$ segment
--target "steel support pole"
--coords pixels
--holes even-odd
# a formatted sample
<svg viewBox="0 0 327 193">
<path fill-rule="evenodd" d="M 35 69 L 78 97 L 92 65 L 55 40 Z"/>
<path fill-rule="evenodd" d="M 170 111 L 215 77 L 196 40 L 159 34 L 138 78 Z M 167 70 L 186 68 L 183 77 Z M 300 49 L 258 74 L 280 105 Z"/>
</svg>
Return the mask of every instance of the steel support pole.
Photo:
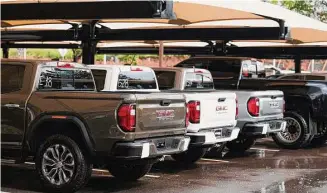
<svg viewBox="0 0 327 193">
<path fill-rule="evenodd" d="M 295 66 L 295 73 L 301 73 L 301 60 L 300 56 L 296 56 L 294 60 Z"/>
<path fill-rule="evenodd" d="M 9 48 L 8 47 L 4 47 L 2 48 L 3 54 L 3 58 L 9 58 Z"/>
<path fill-rule="evenodd" d="M 163 63 L 164 48 L 163 42 L 161 41 L 159 41 L 159 67 L 162 67 Z"/>
<path fill-rule="evenodd" d="M 95 57 L 96 43 L 94 41 L 90 40 L 85 40 L 87 41 L 82 41 L 82 63 L 85 64 L 94 64 L 95 62 Z"/>
<path fill-rule="evenodd" d="M 92 23 L 82 25 L 82 38 L 83 36 L 82 45 L 82 63 L 85 64 L 94 64 L 95 62 L 95 57 L 96 51 L 97 41 L 94 40 L 95 36 L 95 26 L 96 22 L 90 22 Z"/>
</svg>

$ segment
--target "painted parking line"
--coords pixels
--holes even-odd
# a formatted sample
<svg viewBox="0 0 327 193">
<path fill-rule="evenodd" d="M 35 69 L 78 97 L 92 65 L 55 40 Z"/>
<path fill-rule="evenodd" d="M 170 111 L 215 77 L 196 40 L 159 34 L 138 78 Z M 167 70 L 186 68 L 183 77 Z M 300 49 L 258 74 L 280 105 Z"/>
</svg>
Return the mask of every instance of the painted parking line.
<svg viewBox="0 0 327 193">
<path fill-rule="evenodd" d="M 262 148 L 251 148 L 249 149 L 256 150 L 269 151 L 275 152 L 279 152 L 281 150 L 276 149 L 272 149 Z"/>
<path fill-rule="evenodd" d="M 108 174 L 110 176 L 111 176 L 109 172 L 107 171 L 109 170 L 97 169 L 92 169 L 92 171 L 97 172 L 102 172 Z M 15 161 L 13 160 L 3 160 L 2 158 L 1 163 L 8 164 L 15 164 Z M 161 177 L 157 175 L 153 175 L 150 174 L 146 175 L 144 176 L 146 177 L 155 178 L 159 178 Z M 33 162 L 26 162 L 23 164 L 31 165 L 35 165 L 35 163 Z"/>
<path fill-rule="evenodd" d="M 160 178 L 160 176 L 156 175 L 148 174 L 146 175 L 145 176 L 145 177 L 156 178 Z"/>
<path fill-rule="evenodd" d="M 25 162 L 25 164 L 31 165 L 35 165 L 35 163 L 33 162 Z"/>
<path fill-rule="evenodd" d="M 102 172 L 108 174 L 108 176 L 113 176 L 111 175 L 110 174 L 108 171 L 109 170 L 97 169 L 92 169 L 93 171 L 98 172 Z M 145 176 L 145 177 L 156 178 L 160 178 L 160 176 L 156 175 L 148 174 L 146 175 Z"/>
<path fill-rule="evenodd" d="M 1 159 L 1 163 L 8 164 L 14 164 L 15 162 L 16 161 L 12 160 Z"/>
<path fill-rule="evenodd" d="M 219 162 L 225 163 L 229 163 L 229 161 L 225 160 L 209 159 L 207 158 L 201 158 L 201 160 L 206 161 Z"/>
</svg>

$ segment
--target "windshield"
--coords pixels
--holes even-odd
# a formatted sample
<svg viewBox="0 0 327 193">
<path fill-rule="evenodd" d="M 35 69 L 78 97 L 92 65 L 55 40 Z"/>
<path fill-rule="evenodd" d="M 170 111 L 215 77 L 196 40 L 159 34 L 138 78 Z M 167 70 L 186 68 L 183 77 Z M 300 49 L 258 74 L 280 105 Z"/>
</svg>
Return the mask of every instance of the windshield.
<svg viewBox="0 0 327 193">
<path fill-rule="evenodd" d="M 118 78 L 117 89 L 120 90 L 140 89 L 157 89 L 156 81 L 154 73 L 151 71 L 121 71 L 119 74 Z"/>
<path fill-rule="evenodd" d="M 185 90 L 190 89 L 213 89 L 214 87 L 213 81 L 211 76 L 208 74 L 200 74 L 188 72 L 187 74 L 186 72 L 184 87 Z"/>
<path fill-rule="evenodd" d="M 94 84 L 93 78 L 90 70 L 86 68 L 76 68 L 72 66 L 68 67 L 49 66 L 45 65 L 45 66 L 41 67 L 40 77 L 39 79 L 38 90 L 63 90 L 68 91 L 66 90 L 77 91 L 92 91 L 95 89 Z"/>
</svg>

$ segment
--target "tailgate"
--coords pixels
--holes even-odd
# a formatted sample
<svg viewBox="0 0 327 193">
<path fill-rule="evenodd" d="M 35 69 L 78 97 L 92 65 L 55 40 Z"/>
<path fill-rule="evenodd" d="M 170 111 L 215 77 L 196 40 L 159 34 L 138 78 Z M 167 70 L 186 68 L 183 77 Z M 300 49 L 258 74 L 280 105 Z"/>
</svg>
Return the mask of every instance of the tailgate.
<svg viewBox="0 0 327 193">
<path fill-rule="evenodd" d="M 235 98 L 236 100 L 236 94 L 232 93 L 222 92 L 213 92 L 209 93 L 206 93 L 198 94 L 198 96 L 201 102 L 201 123 L 203 124 L 214 123 L 219 123 L 219 126 L 228 125 L 231 121 L 233 122 L 235 121 L 236 105 Z"/>
<path fill-rule="evenodd" d="M 235 100 L 237 95 L 233 93 L 223 92 L 210 92 L 208 93 L 202 93 L 186 94 L 187 101 L 192 100 L 199 100 L 201 105 L 200 106 L 201 110 L 200 119 L 200 124 L 196 125 L 201 128 L 215 128 L 219 127 L 235 125 L 236 104 Z M 192 127 L 191 125 L 190 123 L 190 127 Z"/>
<path fill-rule="evenodd" d="M 159 93 L 143 94 L 135 94 L 137 100 L 136 109 L 136 132 L 147 132 L 152 133 L 152 136 L 159 136 L 172 134 L 176 131 L 185 130 L 186 109 L 184 96 L 182 94 L 170 93 L 163 93 Z"/>
<path fill-rule="evenodd" d="M 259 92 L 255 94 L 259 98 L 260 104 L 260 116 L 266 116 L 282 114 L 284 110 L 284 96 L 282 91 L 259 91 Z"/>
</svg>

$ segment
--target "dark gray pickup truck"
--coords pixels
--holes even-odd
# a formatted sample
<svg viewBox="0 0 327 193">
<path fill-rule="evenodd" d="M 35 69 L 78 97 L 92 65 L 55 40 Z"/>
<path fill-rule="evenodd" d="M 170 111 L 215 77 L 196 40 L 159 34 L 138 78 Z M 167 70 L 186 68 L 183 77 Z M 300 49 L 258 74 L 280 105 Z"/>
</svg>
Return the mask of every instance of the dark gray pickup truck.
<svg viewBox="0 0 327 193">
<path fill-rule="evenodd" d="M 151 168 L 152 164 L 164 155 L 169 155 L 186 151 L 190 140 L 185 136 L 186 130 L 186 107 L 185 100 L 182 94 L 155 94 L 142 92 L 126 93 L 121 91 L 113 92 L 97 92 L 92 74 L 89 68 L 81 64 L 39 61 L 1 60 L 1 109 L 2 113 L 1 120 L 1 154 L 3 159 L 15 159 L 17 164 L 30 160 L 35 161 L 37 171 L 42 183 L 47 191 L 66 192 L 74 192 L 83 186 L 91 176 L 93 164 L 99 165 L 104 163 L 112 175 L 124 180 L 135 180 L 145 175 Z"/>
</svg>

